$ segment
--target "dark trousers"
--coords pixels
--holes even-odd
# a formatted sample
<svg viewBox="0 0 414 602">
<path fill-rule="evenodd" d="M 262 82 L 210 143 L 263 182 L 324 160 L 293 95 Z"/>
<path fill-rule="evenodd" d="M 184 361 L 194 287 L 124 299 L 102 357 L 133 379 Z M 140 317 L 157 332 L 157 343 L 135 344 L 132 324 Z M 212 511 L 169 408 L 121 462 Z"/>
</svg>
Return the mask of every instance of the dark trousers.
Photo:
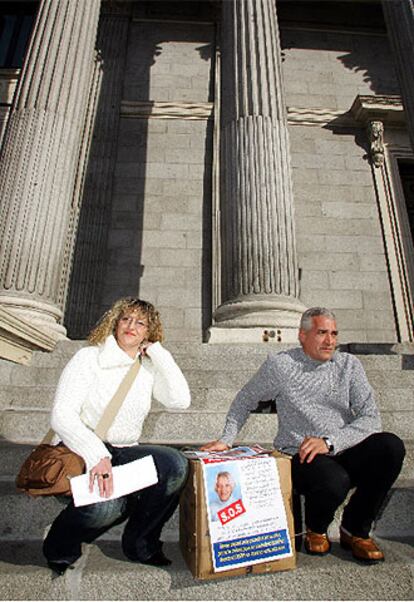
<svg viewBox="0 0 414 602">
<path fill-rule="evenodd" d="M 161 446 L 143 445 L 119 448 L 107 445 L 112 455 L 112 466 L 121 465 L 152 454 L 158 473 L 158 483 L 143 490 L 112 500 L 76 508 L 71 501 L 54 521 L 43 545 L 43 551 L 47 561 L 72 563 L 81 556 L 81 542 L 90 543 L 113 526 L 127 520 L 122 537 L 122 548 L 125 555 L 132 561 L 146 560 L 159 550 L 161 546 L 160 537 L 163 526 L 173 513 L 178 504 L 180 492 L 184 485 L 188 474 L 188 461 L 180 452 L 172 448 Z"/>
<path fill-rule="evenodd" d="M 343 512 L 342 526 L 353 535 L 366 538 L 388 492 L 400 472 L 405 454 L 404 443 L 393 433 L 374 433 L 358 444 L 335 456 L 317 455 L 311 463 L 300 463 L 298 454 L 292 458 L 292 484 L 297 493 L 303 494 L 305 499 L 305 520 L 307 528 L 318 533 L 326 533 L 329 525 L 332 521 L 336 510 L 345 499 L 351 488 L 356 488 Z"/>
</svg>

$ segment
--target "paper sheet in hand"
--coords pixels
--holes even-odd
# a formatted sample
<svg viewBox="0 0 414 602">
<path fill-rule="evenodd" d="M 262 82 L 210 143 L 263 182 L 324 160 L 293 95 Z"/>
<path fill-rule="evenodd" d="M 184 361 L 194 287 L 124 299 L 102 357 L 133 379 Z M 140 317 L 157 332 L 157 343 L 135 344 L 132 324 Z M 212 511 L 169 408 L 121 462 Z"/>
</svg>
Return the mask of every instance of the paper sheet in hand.
<svg viewBox="0 0 414 602">
<path fill-rule="evenodd" d="M 157 470 L 152 456 L 149 455 L 145 457 L 123 465 L 114 467 L 113 474 L 114 491 L 112 496 L 108 497 L 100 497 L 99 490 L 97 482 L 94 483 L 94 489 L 92 493 L 89 492 L 89 473 L 72 478 L 70 482 L 75 506 L 82 506 L 94 503 L 104 502 L 109 500 L 114 499 L 145 488 L 158 482 Z"/>
</svg>

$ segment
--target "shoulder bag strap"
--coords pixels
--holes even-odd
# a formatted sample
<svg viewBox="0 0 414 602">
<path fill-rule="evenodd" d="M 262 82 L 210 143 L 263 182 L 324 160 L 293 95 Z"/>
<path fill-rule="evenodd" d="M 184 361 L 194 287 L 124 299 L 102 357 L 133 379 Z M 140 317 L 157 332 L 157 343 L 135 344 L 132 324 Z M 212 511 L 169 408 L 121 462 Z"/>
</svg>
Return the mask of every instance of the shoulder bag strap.
<svg viewBox="0 0 414 602">
<path fill-rule="evenodd" d="M 102 416 L 94 430 L 96 435 L 103 440 L 104 439 L 118 412 L 136 377 L 139 371 L 141 364 L 141 355 L 134 362 L 121 382 L 113 397 L 107 406 Z"/>
</svg>

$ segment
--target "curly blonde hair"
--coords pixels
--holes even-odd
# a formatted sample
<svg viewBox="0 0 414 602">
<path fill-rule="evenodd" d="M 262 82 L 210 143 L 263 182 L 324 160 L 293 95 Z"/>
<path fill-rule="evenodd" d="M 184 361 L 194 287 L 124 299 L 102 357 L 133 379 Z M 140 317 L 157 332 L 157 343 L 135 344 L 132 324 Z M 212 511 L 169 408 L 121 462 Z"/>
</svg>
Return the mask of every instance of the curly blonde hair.
<svg viewBox="0 0 414 602">
<path fill-rule="evenodd" d="M 103 342 L 111 334 L 115 335 L 116 329 L 120 318 L 128 311 L 137 311 L 148 319 L 148 342 L 162 342 L 163 338 L 163 331 L 159 313 L 152 304 L 135 297 L 125 297 L 116 301 L 108 311 L 107 310 L 91 331 L 88 337 L 88 341 L 93 345 L 97 345 Z"/>
</svg>

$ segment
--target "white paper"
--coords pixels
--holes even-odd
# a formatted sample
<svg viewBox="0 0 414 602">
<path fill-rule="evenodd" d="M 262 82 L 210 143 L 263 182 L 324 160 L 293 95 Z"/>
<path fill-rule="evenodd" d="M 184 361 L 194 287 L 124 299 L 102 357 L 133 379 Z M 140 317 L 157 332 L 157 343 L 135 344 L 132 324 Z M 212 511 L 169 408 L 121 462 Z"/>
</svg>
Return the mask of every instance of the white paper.
<svg viewBox="0 0 414 602">
<path fill-rule="evenodd" d="M 95 480 L 93 493 L 89 493 L 89 474 L 85 474 L 72 478 L 70 482 L 75 506 L 77 507 L 95 503 L 103 502 L 123 496 L 133 492 L 141 490 L 158 482 L 158 477 L 156 467 L 152 456 L 150 455 L 123 465 L 113 467 L 113 477 L 114 493 L 109 497 L 101 497 L 99 494 L 99 489 L 97 481 Z"/>
</svg>

